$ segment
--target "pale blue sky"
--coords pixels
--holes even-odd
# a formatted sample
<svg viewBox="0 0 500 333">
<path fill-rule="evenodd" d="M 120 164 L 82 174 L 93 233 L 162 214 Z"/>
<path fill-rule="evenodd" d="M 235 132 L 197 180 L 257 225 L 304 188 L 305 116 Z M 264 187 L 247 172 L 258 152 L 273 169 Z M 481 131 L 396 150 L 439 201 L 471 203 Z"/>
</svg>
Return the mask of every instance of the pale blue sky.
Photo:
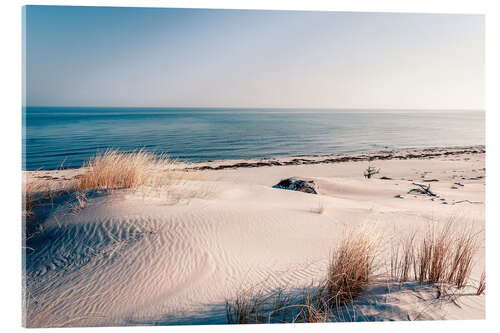
<svg viewBox="0 0 500 333">
<path fill-rule="evenodd" d="M 347 13 L 330 12 L 213 10 L 128 8 L 27 6 L 26 11 L 26 105 L 50 106 L 245 107 L 444 109 L 484 109 L 484 17 L 480 15 Z"/>
</svg>

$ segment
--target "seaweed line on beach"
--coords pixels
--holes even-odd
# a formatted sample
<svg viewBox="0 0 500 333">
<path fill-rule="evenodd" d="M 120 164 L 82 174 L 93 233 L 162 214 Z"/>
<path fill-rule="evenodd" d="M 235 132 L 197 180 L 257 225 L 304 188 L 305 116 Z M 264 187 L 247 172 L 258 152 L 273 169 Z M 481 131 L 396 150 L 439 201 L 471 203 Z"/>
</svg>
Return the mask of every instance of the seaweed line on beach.
<svg viewBox="0 0 500 333">
<path fill-rule="evenodd" d="M 485 149 L 484 145 L 479 147 L 469 147 L 454 151 L 450 151 L 445 149 L 440 150 L 436 149 L 422 149 L 421 153 L 417 153 L 398 154 L 394 151 L 386 152 L 379 152 L 371 154 L 363 154 L 359 156 L 344 156 L 333 158 L 319 159 L 295 158 L 289 161 L 279 161 L 275 159 L 266 161 L 248 162 L 241 162 L 233 164 L 226 164 L 215 166 L 206 165 L 194 167 L 186 168 L 186 170 L 219 170 L 235 168 L 249 168 L 267 166 L 277 166 L 300 165 L 322 164 L 339 163 L 355 161 L 389 160 L 394 159 L 404 160 L 411 159 L 430 159 L 444 156 L 468 154 L 478 154 L 485 153 Z"/>
</svg>

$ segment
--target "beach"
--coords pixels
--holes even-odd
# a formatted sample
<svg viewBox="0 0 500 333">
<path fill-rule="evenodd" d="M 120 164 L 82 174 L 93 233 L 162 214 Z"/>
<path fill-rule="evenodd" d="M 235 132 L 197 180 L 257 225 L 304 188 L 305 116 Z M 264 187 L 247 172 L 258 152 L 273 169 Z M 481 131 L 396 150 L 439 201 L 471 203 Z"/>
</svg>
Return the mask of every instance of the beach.
<svg viewBox="0 0 500 333">
<path fill-rule="evenodd" d="M 484 270 L 485 186 L 485 146 L 463 147 L 402 149 L 363 153 L 214 161 L 191 163 L 177 162 L 174 167 L 184 175 L 161 186 L 152 185 L 109 191 L 87 191 L 84 201 L 66 194 L 41 208 L 43 220 L 25 240 L 25 258 L 26 325 L 34 327 L 200 324 L 228 324 L 227 305 L 242 290 L 257 288 L 265 292 L 283 288 L 292 292 L 310 286 L 324 279 L 333 250 L 348 232 L 360 229 L 367 230 L 377 245 L 373 276 L 358 298 L 353 301 L 344 321 L 485 319 L 485 295 L 476 295 L 475 288 Z M 439 284 L 395 281 L 391 274 L 390 264 L 396 246 L 411 233 L 421 235 L 430 227 L 444 226 L 449 222 L 454 230 L 469 230 L 479 237 L 468 285 L 443 298 Z M 24 182 L 37 182 L 54 191 L 64 188 L 89 171 L 81 169 L 23 171 Z M 316 194 L 275 187 L 280 181 L 291 177 L 313 182 Z M 364 174 L 369 166 L 380 172 L 367 179 Z"/>
</svg>

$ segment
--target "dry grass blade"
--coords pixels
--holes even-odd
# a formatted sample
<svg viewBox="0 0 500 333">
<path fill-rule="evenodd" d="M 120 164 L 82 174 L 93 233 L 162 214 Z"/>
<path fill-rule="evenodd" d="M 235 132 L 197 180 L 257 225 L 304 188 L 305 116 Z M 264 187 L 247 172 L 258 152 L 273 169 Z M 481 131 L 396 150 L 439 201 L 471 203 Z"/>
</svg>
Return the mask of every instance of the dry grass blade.
<svg viewBox="0 0 500 333">
<path fill-rule="evenodd" d="M 452 244 L 451 223 L 447 223 L 441 230 L 437 231 L 433 228 L 430 235 L 430 239 L 426 239 L 426 246 L 430 246 L 431 259 L 428 274 L 428 280 L 431 282 L 440 282 L 446 275 L 450 258 L 453 242 Z"/>
<path fill-rule="evenodd" d="M 391 278 L 399 282 L 405 282 L 409 280 L 411 271 L 416 272 L 415 247 L 415 241 L 416 233 L 414 232 L 400 242 L 397 246 L 392 248 L 391 257 L 391 266 L 390 268 Z M 415 279 L 417 279 L 415 272 L 414 274 Z"/>
<path fill-rule="evenodd" d="M 280 288 L 273 291 L 265 292 L 261 289 L 252 289 L 241 291 L 237 294 L 234 300 L 226 300 L 226 316 L 228 324 L 245 324 L 268 323 L 312 322 L 325 322 L 329 320 L 329 310 L 323 291 L 315 291 L 311 293 L 308 289 L 301 292 L 294 292 L 285 288 Z"/>
<path fill-rule="evenodd" d="M 470 274 L 472 268 L 473 258 L 477 250 L 477 243 L 475 235 L 470 231 L 459 236 L 455 243 L 454 250 L 454 255 L 451 261 L 451 268 L 448 274 L 447 281 L 456 285 L 459 289 L 464 287 Z"/>
<path fill-rule="evenodd" d="M 262 290 L 255 291 L 254 289 L 239 292 L 234 301 L 230 301 L 226 300 L 226 313 L 228 324 L 239 324 L 260 323 L 265 322 L 265 315 L 262 313 L 263 309 L 264 294 Z"/>
<path fill-rule="evenodd" d="M 479 284 L 476 291 L 476 295 L 480 295 L 484 293 L 485 292 L 486 284 L 485 277 L 485 273 L 483 270 L 483 272 L 480 279 Z"/>
</svg>

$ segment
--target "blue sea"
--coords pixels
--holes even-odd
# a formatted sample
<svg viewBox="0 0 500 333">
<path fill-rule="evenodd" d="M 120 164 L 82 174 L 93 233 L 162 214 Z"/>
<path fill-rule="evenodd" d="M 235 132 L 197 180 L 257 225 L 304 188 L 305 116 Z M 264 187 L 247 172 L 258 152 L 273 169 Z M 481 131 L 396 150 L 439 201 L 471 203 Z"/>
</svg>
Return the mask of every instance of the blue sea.
<svg viewBox="0 0 500 333">
<path fill-rule="evenodd" d="M 91 156 L 108 148 L 115 148 L 126 151 L 143 148 L 159 153 L 166 153 L 181 160 L 198 161 L 251 158 L 362 152 L 397 148 L 484 145 L 485 141 L 485 120 L 483 111 L 396 111 L 358 110 L 238 109 L 151 108 L 28 107 L 23 109 L 23 169 L 28 170 L 79 167 Z"/>
</svg>

